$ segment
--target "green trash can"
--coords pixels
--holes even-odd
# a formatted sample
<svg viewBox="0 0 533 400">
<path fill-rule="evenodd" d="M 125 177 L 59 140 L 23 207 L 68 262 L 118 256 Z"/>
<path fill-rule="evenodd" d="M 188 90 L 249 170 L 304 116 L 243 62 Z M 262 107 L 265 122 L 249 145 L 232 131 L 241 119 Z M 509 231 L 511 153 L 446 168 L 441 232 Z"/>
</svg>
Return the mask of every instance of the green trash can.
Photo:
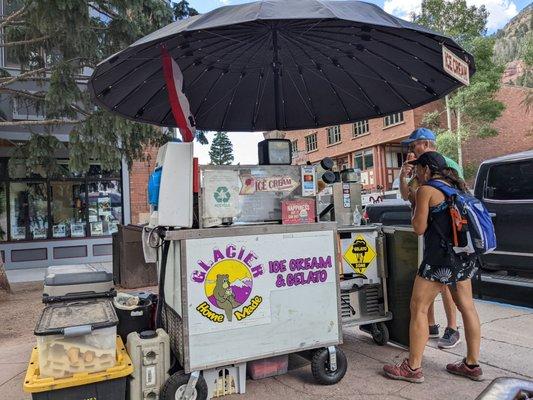
<svg viewBox="0 0 533 400">
<path fill-rule="evenodd" d="M 410 301 L 414 282 L 419 263 L 419 256 L 422 250 L 422 245 L 418 237 L 411 227 L 401 226 L 384 226 L 383 231 L 385 235 L 386 261 L 386 265 L 388 278 L 387 289 L 389 309 L 393 316 L 392 320 L 387 322 L 387 326 L 390 334 L 390 341 L 403 347 L 409 347 L 409 341 Z"/>
</svg>

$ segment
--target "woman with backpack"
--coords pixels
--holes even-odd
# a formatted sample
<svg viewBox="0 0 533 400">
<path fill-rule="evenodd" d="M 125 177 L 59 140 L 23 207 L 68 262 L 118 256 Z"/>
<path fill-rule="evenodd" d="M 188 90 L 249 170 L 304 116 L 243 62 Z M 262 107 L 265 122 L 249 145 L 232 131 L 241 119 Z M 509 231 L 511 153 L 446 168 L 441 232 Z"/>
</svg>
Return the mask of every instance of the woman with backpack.
<svg viewBox="0 0 533 400">
<path fill-rule="evenodd" d="M 457 232 L 453 228 L 450 204 L 442 189 L 437 189 L 439 185 L 454 188 L 459 193 L 465 193 L 467 189 L 464 182 L 453 169 L 447 167 L 446 160 L 439 152 L 430 151 L 419 156 L 416 160 L 410 161 L 416 168 L 416 174 L 420 184 L 416 194 L 416 205 L 413 213 L 412 224 L 415 232 L 419 235 L 424 235 L 424 254 L 415 279 L 410 305 L 411 317 L 409 330 L 410 336 L 409 358 L 397 365 L 387 365 L 383 367 L 386 376 L 395 379 L 418 383 L 424 382 L 424 378 L 421 366 L 424 349 L 428 340 L 428 309 L 444 285 L 450 288 L 454 301 L 462 315 L 467 345 L 467 356 L 460 362 L 445 366 L 448 372 L 475 380 L 482 380 L 482 371 L 478 363 L 480 347 L 480 321 L 473 301 L 471 279 L 475 275 L 476 269 L 475 257 L 454 251 L 454 244 Z"/>
</svg>

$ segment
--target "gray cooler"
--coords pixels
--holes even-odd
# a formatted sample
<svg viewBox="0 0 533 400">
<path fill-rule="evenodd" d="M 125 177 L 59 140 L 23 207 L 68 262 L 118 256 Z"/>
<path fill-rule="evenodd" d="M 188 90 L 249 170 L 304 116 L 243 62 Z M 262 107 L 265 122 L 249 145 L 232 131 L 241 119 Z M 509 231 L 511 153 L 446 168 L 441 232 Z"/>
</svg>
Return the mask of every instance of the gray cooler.
<svg viewBox="0 0 533 400">
<path fill-rule="evenodd" d="M 66 265 L 62 266 L 52 266 L 47 268 L 44 281 L 43 302 L 48 303 L 70 300 L 109 297 L 113 297 L 117 294 L 114 288 L 113 274 L 102 267 L 89 265 Z"/>
</svg>

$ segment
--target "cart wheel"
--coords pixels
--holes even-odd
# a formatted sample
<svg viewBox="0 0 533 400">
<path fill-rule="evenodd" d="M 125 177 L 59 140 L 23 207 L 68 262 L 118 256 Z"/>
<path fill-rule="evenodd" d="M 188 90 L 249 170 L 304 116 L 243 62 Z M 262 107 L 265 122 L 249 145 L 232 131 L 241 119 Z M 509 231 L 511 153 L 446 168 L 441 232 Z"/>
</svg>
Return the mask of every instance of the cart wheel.
<svg viewBox="0 0 533 400">
<path fill-rule="evenodd" d="M 191 398 L 187 399 L 183 397 L 190 376 L 189 374 L 185 374 L 181 371 L 170 376 L 165 383 L 161 391 L 160 398 L 162 400 L 207 400 L 208 391 L 207 384 L 202 375 L 200 375 L 197 382 Z"/>
<path fill-rule="evenodd" d="M 345 354 L 339 347 L 335 347 L 336 353 L 337 368 L 335 371 L 331 371 L 329 367 L 329 352 L 327 348 L 322 348 L 315 351 L 312 358 L 311 362 L 312 374 L 317 382 L 323 385 L 332 385 L 338 383 L 345 375 L 347 368 L 347 360 Z"/>
<path fill-rule="evenodd" d="M 372 324 L 372 329 L 371 331 L 374 342 L 380 346 L 383 346 L 387 344 L 389 340 L 389 332 L 388 328 L 385 323 L 381 322 L 380 323 Z"/>
</svg>

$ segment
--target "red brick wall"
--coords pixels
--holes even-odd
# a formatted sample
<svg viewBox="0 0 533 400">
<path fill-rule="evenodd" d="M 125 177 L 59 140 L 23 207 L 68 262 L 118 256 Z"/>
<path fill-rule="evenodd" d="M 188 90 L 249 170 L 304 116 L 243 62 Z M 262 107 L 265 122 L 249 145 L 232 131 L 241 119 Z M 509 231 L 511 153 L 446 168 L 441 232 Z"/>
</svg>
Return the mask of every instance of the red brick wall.
<svg viewBox="0 0 533 400">
<path fill-rule="evenodd" d="M 465 165 L 470 164 L 477 165 L 482 161 L 495 157 L 533 149 L 533 110 L 527 112 L 523 102 L 529 89 L 513 86 L 503 85 L 496 97 L 505 104 L 506 108 L 500 118 L 493 123 L 493 127 L 498 130 L 499 135 L 495 137 L 483 139 L 477 137 L 473 137 L 466 141 L 463 147 L 463 157 Z"/>
<path fill-rule="evenodd" d="M 130 172 L 130 195 L 131 217 L 131 222 L 134 224 L 142 224 L 148 222 L 149 214 L 149 208 L 147 196 L 147 188 L 149 176 L 153 171 L 155 165 L 158 149 L 154 147 L 150 147 L 145 150 L 146 161 L 135 161 Z"/>
</svg>

